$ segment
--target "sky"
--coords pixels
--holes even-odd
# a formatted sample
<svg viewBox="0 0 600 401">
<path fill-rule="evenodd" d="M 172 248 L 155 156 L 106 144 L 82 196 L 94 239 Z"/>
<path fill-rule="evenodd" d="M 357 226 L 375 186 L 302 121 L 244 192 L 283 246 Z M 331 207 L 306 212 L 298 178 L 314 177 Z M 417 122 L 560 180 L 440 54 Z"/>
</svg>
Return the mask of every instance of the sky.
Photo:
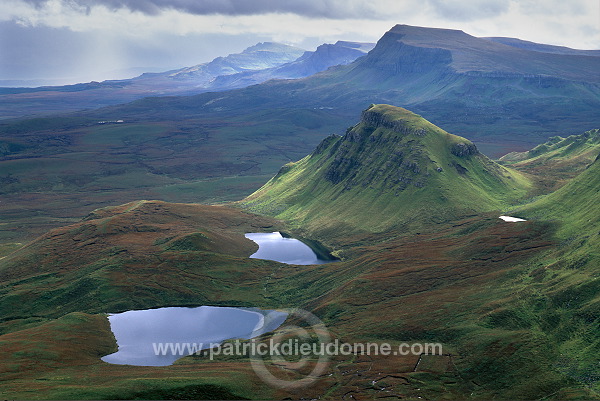
<svg viewBox="0 0 600 401">
<path fill-rule="evenodd" d="M 259 42 L 272 41 L 294 45 L 312 51 L 320 44 L 343 40 L 375 42 L 396 24 L 459 29 L 475 36 L 503 36 L 581 49 L 600 49 L 600 0 L 293 0 L 0 0 L 0 85 L 16 80 L 29 81 L 30 86 L 45 84 L 62 84 L 128 78 L 144 72 L 158 72 L 207 62 L 216 57 L 238 52 Z"/>
</svg>

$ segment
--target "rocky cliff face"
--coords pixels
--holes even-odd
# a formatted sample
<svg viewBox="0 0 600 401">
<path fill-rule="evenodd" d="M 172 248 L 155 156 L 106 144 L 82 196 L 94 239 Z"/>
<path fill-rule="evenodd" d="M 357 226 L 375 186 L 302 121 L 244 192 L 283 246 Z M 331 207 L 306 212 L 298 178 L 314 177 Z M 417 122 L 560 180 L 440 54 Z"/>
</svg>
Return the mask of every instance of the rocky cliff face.
<svg viewBox="0 0 600 401">
<path fill-rule="evenodd" d="M 454 155 L 462 158 L 477 154 L 479 153 L 475 145 L 471 143 L 458 143 L 451 146 L 451 153 Z"/>
<path fill-rule="evenodd" d="M 448 50 L 437 48 L 412 46 L 402 41 L 403 35 L 389 30 L 380 40 L 364 62 L 366 66 L 395 74 L 404 73 L 425 73 L 437 69 L 444 70 L 452 63 L 452 53 Z"/>
<path fill-rule="evenodd" d="M 410 185 L 420 188 L 425 187 L 429 173 L 426 153 L 416 138 L 426 135 L 427 131 L 424 127 L 415 125 L 410 123 L 410 118 L 402 119 L 395 119 L 381 112 L 380 108 L 373 105 L 368 109 L 363 111 L 360 123 L 352 129 L 330 149 L 330 154 L 333 159 L 325 172 L 325 179 L 334 184 L 344 183 L 344 189 L 348 190 L 356 186 L 365 188 L 374 186 L 401 191 L 405 189 Z M 373 165 L 378 165 L 377 169 L 373 169 L 367 174 L 363 173 Z M 410 135 L 416 139 L 408 138 Z"/>
</svg>

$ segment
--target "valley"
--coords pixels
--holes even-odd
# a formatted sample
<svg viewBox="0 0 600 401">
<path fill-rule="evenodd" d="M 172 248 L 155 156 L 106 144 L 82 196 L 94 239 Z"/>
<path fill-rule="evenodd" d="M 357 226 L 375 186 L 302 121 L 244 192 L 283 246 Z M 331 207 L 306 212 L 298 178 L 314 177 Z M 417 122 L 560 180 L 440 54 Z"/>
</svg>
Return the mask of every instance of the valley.
<svg viewBox="0 0 600 401">
<path fill-rule="evenodd" d="M 5 93 L 0 134 L 0 395 L 5 399 L 501 399 L 597 399 L 600 395 L 600 281 L 598 277 L 600 262 L 600 59 L 596 53 L 505 38 L 478 38 L 458 30 L 395 25 L 374 45 L 341 41 L 310 52 L 266 42 L 241 53 L 159 76 L 164 81 L 196 79 L 207 85 L 197 94 L 174 92 L 155 97 L 123 96 L 136 82 L 158 78 L 147 74 L 138 80 Z M 115 317 L 164 313 L 161 329 L 173 332 L 179 323 L 199 321 L 218 332 L 216 316 L 189 317 L 194 308 L 232 311 L 231 335 L 214 334 L 219 341 L 272 341 L 294 335 L 293 327 L 304 327 L 296 310 L 306 310 L 318 317 L 333 340 L 348 343 L 441 344 L 443 354 L 335 354 L 307 387 L 268 386 L 248 355 L 211 355 L 206 351 L 149 366 L 123 365 L 117 353 L 143 340 L 132 328 L 127 346 L 120 340 Z M 288 381 L 300 381 L 309 376 L 310 366 L 270 358 L 265 369 Z M 257 323 L 269 310 L 288 319 L 257 333 Z M 317 342 L 317 332 L 298 336 L 311 345 Z M 141 316 L 134 326 L 146 328 L 152 319 Z M 291 244 L 301 255 L 282 247 Z M 24 116 L 37 109 L 40 116 Z"/>
<path fill-rule="evenodd" d="M 53 230 L 0 260 L 3 361 L 1 393 L 17 398 L 165 398 L 297 398 L 301 396 L 335 398 L 388 396 L 461 399 L 467 393 L 476 398 L 541 398 L 550 394 L 559 399 L 593 398 L 598 391 L 595 366 L 598 296 L 596 238 L 583 234 L 595 230 L 598 216 L 589 214 L 599 189 L 593 180 L 598 162 L 571 165 L 580 172 L 561 189 L 524 206 L 519 206 L 544 186 L 532 171 L 524 172 L 501 166 L 479 153 L 469 140 L 449 134 L 404 108 L 371 104 L 358 123 L 343 136 L 327 137 L 308 157 L 285 167 L 257 192 L 241 201 L 219 206 L 142 201 L 98 209 L 76 223 Z M 105 364 L 99 357 L 116 351 L 105 314 L 135 309 L 201 305 L 242 306 L 276 309 L 298 306 L 313 311 L 327 324 L 335 338 L 347 341 L 437 341 L 444 344 L 444 356 L 334 356 L 326 376 L 299 392 L 268 388 L 252 372 L 248 358 L 224 356 L 210 362 L 202 356 L 187 356 L 171 366 L 156 368 Z M 282 231 L 321 242 L 343 261 L 329 264 L 301 266 L 250 258 L 258 247 L 244 233 Z M 517 223 L 503 222 L 498 216 L 508 210 L 529 220 Z M 545 211 L 550 204 L 568 208 L 573 220 Z M 302 377 L 302 370 L 283 371 L 274 364 L 269 366 L 289 378 Z M 406 145 L 413 150 L 403 161 L 395 161 L 388 153 L 400 155 Z M 389 192 L 389 211 L 369 198 L 378 199 Z M 588 145 L 592 134 L 588 133 L 569 141 Z M 22 374 L 19 370 L 41 356 L 44 360 Z M 567 198 L 583 190 L 591 192 L 581 198 Z"/>
</svg>

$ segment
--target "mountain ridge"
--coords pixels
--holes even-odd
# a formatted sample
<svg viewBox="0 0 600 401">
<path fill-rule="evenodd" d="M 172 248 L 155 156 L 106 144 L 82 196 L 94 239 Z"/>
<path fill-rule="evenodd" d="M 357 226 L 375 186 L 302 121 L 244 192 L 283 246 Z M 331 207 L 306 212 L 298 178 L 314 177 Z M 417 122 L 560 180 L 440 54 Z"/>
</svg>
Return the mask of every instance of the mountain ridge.
<svg viewBox="0 0 600 401">
<path fill-rule="evenodd" d="M 227 89 L 233 89 L 261 83 L 271 79 L 295 79 L 307 77 L 325 70 L 333 66 L 349 64 L 358 58 L 364 55 L 376 45 L 368 43 L 341 41 L 331 44 L 323 44 L 317 47 L 316 51 L 307 51 L 299 58 L 291 62 L 279 66 L 258 71 L 250 71 L 216 77 L 210 86 L 220 90 Z"/>
<path fill-rule="evenodd" d="M 593 82 L 600 82 L 600 72 L 591 69 L 600 63 L 597 59 L 576 55 L 575 56 L 534 52 L 490 41 L 472 36 L 461 30 L 417 27 L 398 24 L 391 29 L 381 38 L 392 46 L 394 42 L 423 49 L 440 49 L 448 52 L 442 61 L 448 63 L 457 73 L 472 73 L 476 72 L 494 74 L 498 73 L 524 75 L 547 75 L 576 80 L 593 78 Z M 568 63 L 564 68 L 556 68 L 554 65 Z M 467 48 L 471 52 L 464 52 Z"/>
<path fill-rule="evenodd" d="M 600 56 L 600 50 L 585 50 L 575 49 L 563 46 L 552 45 L 539 43 L 508 37 L 481 37 L 483 39 L 503 44 L 514 47 L 535 51 L 548 53 L 565 54 L 592 56 L 596 57 Z"/>
<path fill-rule="evenodd" d="M 544 193 L 551 192 L 557 189 L 589 167 L 600 153 L 600 129 L 594 129 L 578 135 L 572 135 L 565 138 L 559 136 L 551 137 L 547 142 L 540 144 L 527 152 L 512 152 L 500 158 L 499 162 L 526 173 L 535 175 L 538 179 Z"/>
<path fill-rule="evenodd" d="M 271 79 L 292 79 L 305 77 L 340 63 L 346 64 L 363 55 L 370 49 L 371 44 L 339 41 L 334 44 L 323 44 L 313 52 L 278 43 L 266 42 L 251 46 L 242 52 L 216 58 L 209 62 L 164 72 L 152 73 L 145 73 L 130 79 L 83 83 L 60 86 L 45 86 L 33 88 L 0 88 L 0 102 L 4 107 L 0 113 L 0 118 L 13 118 L 27 115 L 46 114 L 90 108 L 96 108 L 125 103 L 150 96 L 187 96 L 212 91 L 223 91 L 261 83 Z"/>
<path fill-rule="evenodd" d="M 243 50 L 241 53 L 236 53 L 225 56 L 218 57 L 210 62 L 163 73 L 158 75 L 172 79 L 181 80 L 189 80 L 193 81 L 198 85 L 206 85 L 214 78 L 221 75 L 227 75 L 250 70 L 258 70 L 271 68 L 294 61 L 304 54 L 305 50 L 297 47 L 279 43 L 271 42 L 261 42 Z M 152 78 L 156 77 L 156 74 L 152 74 Z"/>
</svg>

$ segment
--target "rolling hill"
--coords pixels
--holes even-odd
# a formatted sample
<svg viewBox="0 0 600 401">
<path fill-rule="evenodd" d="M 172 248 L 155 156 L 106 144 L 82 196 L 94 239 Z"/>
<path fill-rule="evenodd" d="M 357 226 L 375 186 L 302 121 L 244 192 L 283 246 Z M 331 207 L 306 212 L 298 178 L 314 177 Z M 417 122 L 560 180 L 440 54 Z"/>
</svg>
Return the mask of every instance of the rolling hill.
<svg viewBox="0 0 600 401">
<path fill-rule="evenodd" d="M 600 155 L 597 155 L 593 162 L 589 163 L 583 171 L 560 188 L 549 194 L 541 197 L 523 207 L 518 209 L 519 213 L 527 217 L 556 222 L 559 226 L 558 235 L 566 242 L 561 249 L 567 253 L 575 253 L 580 259 L 574 264 L 583 267 L 596 268 L 600 262 L 600 212 L 598 205 L 600 198 Z M 561 263 L 567 263 L 564 259 Z"/>
<path fill-rule="evenodd" d="M 565 138 L 559 136 L 553 137 L 548 141 L 525 152 L 512 152 L 499 159 L 501 163 L 517 168 L 521 171 L 535 175 L 538 178 L 542 193 L 546 193 L 554 191 L 587 168 L 596 158 L 600 152 L 600 130 L 594 129 L 579 135 L 572 135 Z"/>
<path fill-rule="evenodd" d="M 313 153 L 297 162 L 287 164 L 265 185 L 241 203 L 242 207 L 255 212 L 270 214 L 278 218 L 294 222 L 305 229 L 329 229 L 335 231 L 349 225 L 353 230 L 362 229 L 372 232 L 379 232 L 399 226 L 409 229 L 414 226 L 422 230 L 425 222 L 433 224 L 454 219 L 460 216 L 502 208 L 525 195 L 530 185 L 527 179 L 517 172 L 498 165 L 480 153 L 472 142 L 446 132 L 419 116 L 402 108 L 385 105 L 372 105 L 362 113 L 361 120 L 343 136 L 331 136 L 323 140 Z M 363 218 L 365 213 L 371 216 L 367 219 Z"/>
<path fill-rule="evenodd" d="M 234 276 L 237 281 L 244 275 L 247 279 L 247 286 L 256 288 L 240 298 L 240 304 L 249 303 L 248 294 L 253 291 L 259 299 L 263 298 L 257 282 L 267 272 L 262 262 L 247 257 L 257 250 L 257 245 L 243 236 L 244 232 L 277 228 L 279 222 L 226 207 L 144 201 L 137 201 L 123 205 L 96 210 L 77 223 L 50 231 L 0 260 L 0 312 L 4 319 L 17 323 L 24 315 L 51 318 L 77 311 L 97 313 L 107 310 L 123 310 L 177 303 L 181 305 L 205 303 L 218 303 L 225 294 L 229 305 L 233 300 L 232 293 L 224 294 L 220 292 Z M 207 281 L 214 282 L 214 293 L 210 296 Z M 171 274 L 174 281 L 165 280 Z"/>
</svg>

